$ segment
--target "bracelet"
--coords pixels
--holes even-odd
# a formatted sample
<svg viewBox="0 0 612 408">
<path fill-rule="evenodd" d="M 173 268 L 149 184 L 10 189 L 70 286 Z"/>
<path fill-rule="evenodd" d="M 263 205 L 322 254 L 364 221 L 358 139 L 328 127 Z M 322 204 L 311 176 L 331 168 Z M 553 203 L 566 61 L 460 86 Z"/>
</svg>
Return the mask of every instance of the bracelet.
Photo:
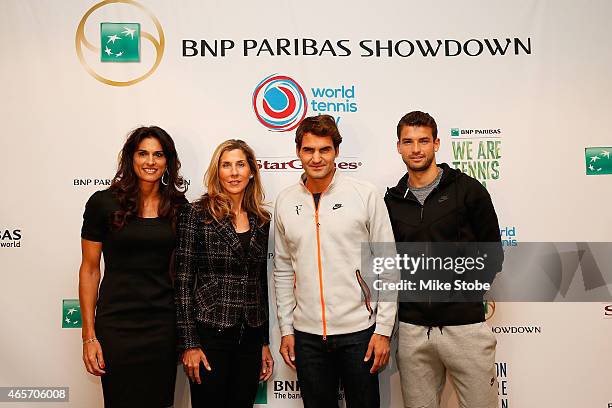
<svg viewBox="0 0 612 408">
<path fill-rule="evenodd" d="M 97 338 L 93 337 L 95 338 L 91 338 L 83 341 L 83 345 L 94 342 L 98 342 Z"/>
</svg>

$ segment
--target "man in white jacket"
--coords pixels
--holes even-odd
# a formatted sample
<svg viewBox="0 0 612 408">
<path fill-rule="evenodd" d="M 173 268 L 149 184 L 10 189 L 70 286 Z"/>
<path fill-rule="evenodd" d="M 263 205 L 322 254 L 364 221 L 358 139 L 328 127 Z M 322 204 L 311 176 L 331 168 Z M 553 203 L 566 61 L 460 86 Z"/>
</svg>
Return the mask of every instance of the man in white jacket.
<svg viewBox="0 0 612 408">
<path fill-rule="evenodd" d="M 316 408 L 337 407 L 339 381 L 344 386 L 347 408 L 379 408 L 378 370 L 389 361 L 389 342 L 394 326 L 397 307 L 395 293 L 374 293 L 370 288 L 361 266 L 376 256 L 385 256 L 378 243 L 394 243 L 394 238 L 386 206 L 373 185 L 347 176 L 335 169 L 335 161 L 342 138 L 333 118 L 327 114 L 305 118 L 296 131 L 296 151 L 305 171 L 297 183 L 283 190 L 277 198 L 275 209 L 275 250 L 274 273 L 278 319 L 282 337 L 280 352 L 286 364 L 296 369 L 304 406 Z M 394 283 L 399 278 L 396 270 L 388 270 L 375 278 Z"/>
</svg>

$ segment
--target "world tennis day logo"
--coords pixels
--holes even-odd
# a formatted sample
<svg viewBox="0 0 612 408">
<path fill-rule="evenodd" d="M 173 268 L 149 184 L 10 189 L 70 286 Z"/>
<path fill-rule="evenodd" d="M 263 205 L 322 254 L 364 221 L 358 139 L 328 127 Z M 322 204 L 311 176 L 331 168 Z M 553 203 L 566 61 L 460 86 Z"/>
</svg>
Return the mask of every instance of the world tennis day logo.
<svg viewBox="0 0 612 408">
<path fill-rule="evenodd" d="M 77 29 L 75 41 L 77 55 L 81 63 L 87 72 L 97 80 L 107 85 L 116 86 L 130 86 L 142 81 L 150 76 L 158 67 L 163 56 L 165 44 L 165 37 L 159 20 L 145 7 L 133 0 L 105 0 L 96 4 L 88 10 L 82 18 Z M 140 16 L 142 14 L 146 15 L 152 22 L 157 32 L 157 39 L 151 34 L 141 29 L 141 22 L 116 22 L 100 21 L 99 26 L 99 41 L 90 42 L 87 38 L 85 33 L 88 26 L 88 21 L 102 18 L 93 14 L 102 8 L 110 5 L 115 6 L 118 15 Z M 142 58 L 141 38 L 150 41 L 155 50 L 155 59 L 149 58 Z M 108 63 L 134 63 L 143 65 L 142 69 L 133 70 L 133 66 L 129 68 L 124 64 L 118 64 L 112 68 Z M 146 71 L 146 65 L 153 65 Z M 94 43 L 99 43 L 100 47 L 95 46 Z"/>
<path fill-rule="evenodd" d="M 294 80 L 287 76 L 274 74 L 267 77 L 256 86 L 253 94 L 252 101 L 254 112 L 258 120 L 271 131 L 280 132 L 290 131 L 296 128 L 306 115 L 308 106 L 305 93 L 300 85 Z"/>
</svg>

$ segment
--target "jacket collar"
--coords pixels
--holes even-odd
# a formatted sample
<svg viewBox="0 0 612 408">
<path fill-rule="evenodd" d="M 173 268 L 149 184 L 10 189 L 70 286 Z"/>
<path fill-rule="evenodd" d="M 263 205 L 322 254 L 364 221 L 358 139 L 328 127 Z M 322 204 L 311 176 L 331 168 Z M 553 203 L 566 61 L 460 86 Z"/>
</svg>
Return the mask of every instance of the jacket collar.
<svg viewBox="0 0 612 408">
<path fill-rule="evenodd" d="M 322 193 L 325 193 L 332 189 L 335 184 L 338 184 L 343 177 L 338 169 L 335 169 L 334 174 L 330 183 L 328 186 Z M 305 172 L 300 175 L 300 177 L 299 184 L 310 194 L 311 194 L 309 190 L 308 190 L 306 186 L 307 176 Z"/>
<path fill-rule="evenodd" d="M 215 230 L 221 238 L 229 243 L 232 249 L 238 256 L 244 257 L 249 248 L 243 248 L 240 240 L 232 222 L 228 216 L 219 222 L 213 222 Z M 251 247 L 253 245 L 254 233 L 257 227 L 257 218 L 253 215 L 249 214 L 248 216 L 251 236 L 250 245 Z"/>
<path fill-rule="evenodd" d="M 451 168 L 448 164 L 444 163 L 440 163 L 437 165 L 443 169 L 442 176 L 438 185 L 438 187 L 442 188 L 456 180 L 458 176 L 462 173 L 458 170 Z M 407 171 L 400 179 L 395 187 L 389 188 L 387 190 L 387 194 L 394 197 L 400 198 L 404 198 L 407 194 L 409 173 Z"/>
</svg>

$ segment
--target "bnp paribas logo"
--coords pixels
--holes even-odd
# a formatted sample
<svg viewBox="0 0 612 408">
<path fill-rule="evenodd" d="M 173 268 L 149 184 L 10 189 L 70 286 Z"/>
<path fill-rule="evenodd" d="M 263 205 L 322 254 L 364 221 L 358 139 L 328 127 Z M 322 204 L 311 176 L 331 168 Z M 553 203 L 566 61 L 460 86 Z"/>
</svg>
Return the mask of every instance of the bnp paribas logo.
<svg viewBox="0 0 612 408">
<path fill-rule="evenodd" d="M 254 404 L 267 404 L 267 382 L 259 382 L 257 392 Z"/>
<path fill-rule="evenodd" d="M 610 154 L 612 151 L 612 147 L 587 147 L 585 150 L 586 175 L 595 175 L 612 174 L 612 158 Z"/>
<path fill-rule="evenodd" d="M 62 303 L 62 328 L 81 328 L 82 326 L 81 311 L 79 301 L 78 299 L 64 299 Z"/>
<path fill-rule="evenodd" d="M 458 128 L 451 128 L 451 137 L 456 137 L 460 136 L 460 129 Z"/>
<path fill-rule="evenodd" d="M 103 22 L 100 27 L 101 37 L 101 62 L 140 62 L 140 23 L 113 23 Z"/>
<path fill-rule="evenodd" d="M 161 62 L 164 53 L 165 41 L 164 32 L 158 19 L 146 8 L 134 0 L 104 0 L 91 7 L 83 16 L 77 28 L 75 42 L 77 55 L 83 67 L 95 79 L 107 85 L 116 86 L 129 86 L 141 82 L 153 74 Z"/>
</svg>

